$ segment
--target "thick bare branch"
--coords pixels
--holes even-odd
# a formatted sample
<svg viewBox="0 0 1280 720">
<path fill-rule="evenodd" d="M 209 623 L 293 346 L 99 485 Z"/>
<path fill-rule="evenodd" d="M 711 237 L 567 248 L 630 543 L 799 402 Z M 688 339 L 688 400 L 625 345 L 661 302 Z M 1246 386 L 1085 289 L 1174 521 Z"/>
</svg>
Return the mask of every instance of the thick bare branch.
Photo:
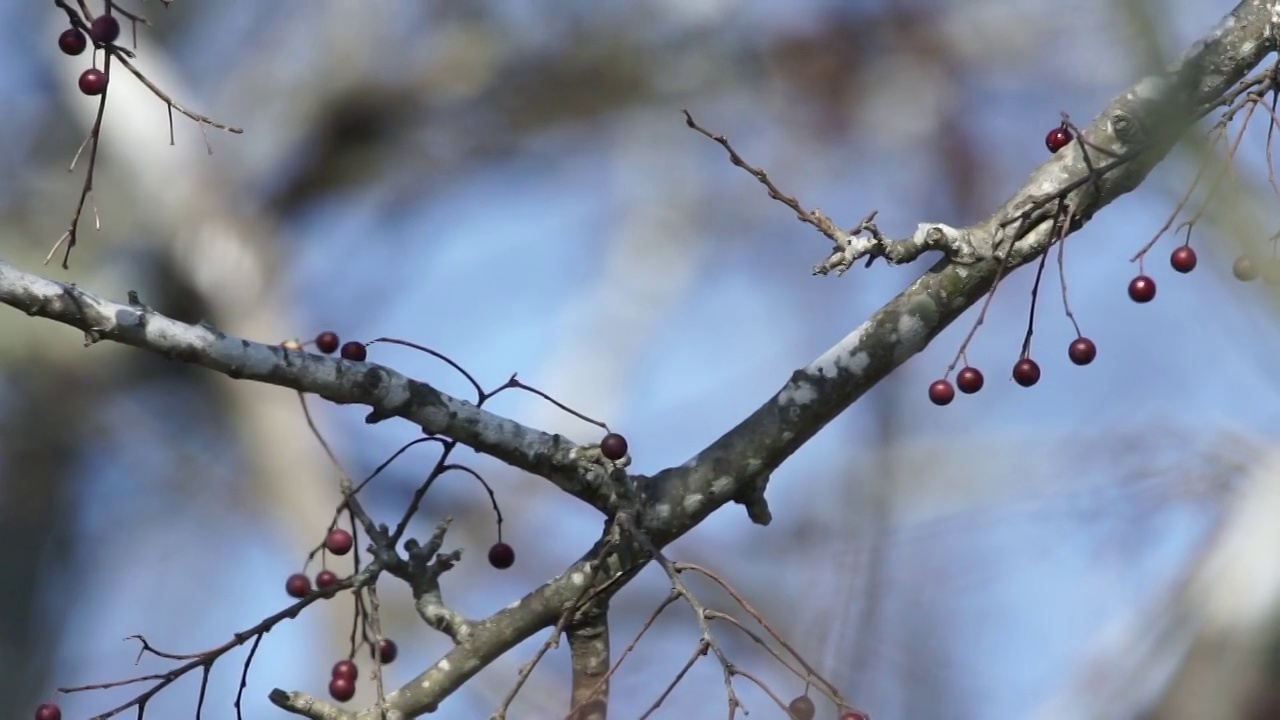
<svg viewBox="0 0 1280 720">
<path fill-rule="evenodd" d="M 582 620 L 566 627 L 572 670 L 569 720 L 605 720 L 607 716 L 607 704 L 609 685 L 607 677 L 611 659 L 607 604 L 602 602 L 596 610 L 585 615 Z"/>
<path fill-rule="evenodd" d="M 613 504 L 612 484 L 605 466 L 578 455 L 583 449 L 562 436 L 542 432 L 482 409 L 386 367 L 369 362 L 354 362 L 255 342 L 224 334 L 206 326 L 181 323 L 141 305 L 118 304 L 76 287 L 28 274 L 0 260 L 0 301 L 32 315 L 52 319 L 83 330 L 87 344 L 109 340 L 143 348 L 175 360 L 198 364 L 231 377 L 266 383 L 314 394 L 335 403 L 369 405 L 372 418 L 402 417 L 421 426 L 425 432 L 449 437 L 516 467 L 551 480 L 560 488 L 607 514 Z"/>
<path fill-rule="evenodd" d="M 1043 200 L 1062 196 L 1063 188 L 1074 187 L 1066 196 L 1083 226 L 1097 211 L 1138 186 L 1192 124 L 1277 47 L 1276 32 L 1280 25 L 1280 3 L 1276 0 L 1244 0 L 1166 72 L 1145 77 L 1114 99 L 1083 131 L 1083 140 L 1071 143 L 1034 172 L 1022 188 L 989 218 L 960 231 L 926 224 L 912 238 L 931 233 L 964 237 L 980 258 L 972 263 L 942 260 L 823 355 L 794 373 L 784 387 L 742 422 L 683 465 L 660 472 L 642 490 L 648 499 L 642 524 L 654 542 L 670 542 L 725 503 L 750 491 L 809 439 L 889 373 L 919 351 L 990 289 L 1002 267 L 997 255 L 1014 268 L 1038 258 L 1055 242 L 1054 205 Z M 1116 165 L 1101 177 L 1089 174 L 1111 162 Z M 1082 149 L 1086 144 L 1093 160 L 1086 164 Z"/>
</svg>

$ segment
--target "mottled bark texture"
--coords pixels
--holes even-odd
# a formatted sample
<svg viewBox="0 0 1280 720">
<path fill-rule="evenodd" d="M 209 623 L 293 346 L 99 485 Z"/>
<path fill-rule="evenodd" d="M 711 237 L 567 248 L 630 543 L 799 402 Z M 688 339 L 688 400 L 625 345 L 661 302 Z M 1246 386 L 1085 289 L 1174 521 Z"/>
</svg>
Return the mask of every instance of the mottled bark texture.
<svg viewBox="0 0 1280 720">
<path fill-rule="evenodd" d="M 113 303 L 82 290 L 27 274 L 0 261 L 0 300 L 27 313 L 63 322 L 85 331 L 87 338 L 122 342 L 243 379 L 269 383 L 316 394 L 334 402 L 367 404 L 375 417 L 401 417 L 547 479 L 608 515 L 637 502 L 638 529 L 659 548 L 678 538 L 732 499 L 751 503 L 755 517 L 768 517 L 759 494 L 770 473 L 822 428 L 982 297 L 997 279 L 1002 255 L 1012 269 L 1040 257 L 1054 242 L 1053 219 L 1061 196 L 1083 225 L 1103 207 L 1138 186 L 1184 132 L 1275 48 L 1280 0 L 1248 0 L 1240 4 L 1164 73 L 1145 77 L 1109 103 L 1083 131 L 1084 142 L 1074 142 L 1033 172 L 1022 188 L 988 218 L 970 227 L 933 233 L 934 241 L 958 238 L 956 260 L 943 259 L 821 357 L 797 371 L 771 399 L 689 461 L 651 476 L 627 476 L 566 439 L 525 427 L 373 363 L 354 363 L 256 343 L 175 321 L 141 307 Z M 397 720 L 426 714 L 493 660 L 542 629 L 553 626 L 573 603 L 581 603 L 567 627 L 578 627 L 650 560 L 641 543 L 623 534 L 599 541 L 568 569 L 509 607 L 473 625 L 465 639 L 420 675 L 386 697 L 385 718 Z M 275 691 L 270 697 L 281 707 L 312 718 L 373 720 L 379 710 L 346 711 L 304 694 Z M 928 246 L 927 227 L 902 243 L 904 248 Z M 851 261 L 871 252 L 869 244 L 851 244 Z M 1091 180 L 1088 168 L 1110 168 Z"/>
</svg>

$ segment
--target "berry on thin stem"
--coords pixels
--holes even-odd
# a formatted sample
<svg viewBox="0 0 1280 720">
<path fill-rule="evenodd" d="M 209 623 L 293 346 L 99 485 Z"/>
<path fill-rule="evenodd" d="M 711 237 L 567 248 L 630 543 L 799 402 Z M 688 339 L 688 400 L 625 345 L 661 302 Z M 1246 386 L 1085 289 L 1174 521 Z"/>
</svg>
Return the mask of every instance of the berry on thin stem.
<svg viewBox="0 0 1280 720">
<path fill-rule="evenodd" d="M 966 366 L 959 371 L 956 378 L 956 386 L 962 393 L 969 394 L 974 394 L 981 390 L 985 382 L 983 374 L 976 368 L 970 366 Z"/>
<path fill-rule="evenodd" d="M 1239 280 L 1243 282 L 1250 282 L 1257 279 L 1259 273 L 1255 262 L 1248 255 L 1241 255 L 1234 261 L 1232 269 L 1233 275 Z"/>
<path fill-rule="evenodd" d="M 120 25 L 117 19 L 113 15 L 105 14 L 99 16 L 92 21 L 89 32 L 90 36 L 95 42 L 103 45 L 113 43 L 120 35 Z"/>
<path fill-rule="evenodd" d="M 94 67 L 84 71 L 79 78 L 78 83 L 79 88 L 82 93 L 89 96 L 94 96 L 101 95 L 106 89 L 108 81 L 107 75 Z"/>
<path fill-rule="evenodd" d="M 329 552 L 339 556 L 345 555 L 353 549 L 354 541 L 353 536 L 347 530 L 340 528 L 331 529 L 325 539 L 325 547 Z"/>
<path fill-rule="evenodd" d="M 1084 337 L 1079 337 L 1071 343 L 1068 349 L 1068 354 L 1071 361 L 1078 366 L 1084 366 L 1090 364 L 1096 357 L 1097 352 L 1095 343 L 1089 339 Z"/>
<path fill-rule="evenodd" d="M 381 664 L 385 665 L 393 662 L 398 656 L 398 648 L 395 642 L 389 639 L 385 638 L 378 642 L 377 646 L 378 658 Z"/>
<path fill-rule="evenodd" d="M 929 398 L 935 405 L 944 406 L 952 402 L 955 396 L 955 390 L 951 382 L 944 379 L 940 379 L 933 382 L 928 389 L 928 394 Z"/>
<path fill-rule="evenodd" d="M 364 361 L 367 356 L 367 350 L 364 344 L 357 341 L 348 341 L 341 346 L 340 354 L 342 358 L 353 361 Z"/>
<path fill-rule="evenodd" d="M 311 582 L 307 575 L 300 573 L 296 573 L 289 576 L 286 582 L 286 592 L 292 597 L 300 599 L 306 597 L 311 591 Z"/>
<path fill-rule="evenodd" d="M 1156 285 L 1153 279 L 1145 275 L 1140 275 L 1132 279 L 1128 287 L 1128 294 L 1133 301 L 1139 303 L 1147 303 L 1154 299 L 1156 292 Z"/>
<path fill-rule="evenodd" d="M 82 54 L 87 47 L 87 41 L 84 35 L 79 29 L 72 27 L 62 32 L 58 39 L 58 44 L 61 51 L 65 54 L 71 56 Z"/>
<path fill-rule="evenodd" d="M 796 696 L 789 704 L 788 707 L 789 716 L 794 720 L 811 720 L 815 717 L 816 708 L 812 699 L 807 695 Z"/>
<path fill-rule="evenodd" d="M 332 586 L 338 582 L 338 578 L 336 574 L 330 570 L 324 569 L 317 573 L 315 580 L 315 587 L 322 590 Z"/>
<path fill-rule="evenodd" d="M 1012 375 L 1015 382 L 1023 387 L 1030 387 L 1036 384 L 1039 380 L 1041 376 L 1041 371 L 1037 363 L 1029 358 L 1025 357 L 1018 360 L 1013 369 Z"/>
<path fill-rule="evenodd" d="M 507 569 L 513 565 L 515 557 L 514 549 L 509 545 L 502 542 L 497 542 L 489 550 L 488 555 L 488 559 L 491 565 L 497 569 Z"/>
<path fill-rule="evenodd" d="M 331 678 L 344 678 L 354 683 L 358 677 L 358 666 L 352 661 L 348 659 L 337 661 L 332 669 L 331 674 Z"/>
<path fill-rule="evenodd" d="M 600 449 L 604 457 L 612 461 L 617 461 L 626 456 L 628 449 L 628 444 L 624 436 L 617 433 L 610 432 L 603 437 L 600 443 Z"/>
<path fill-rule="evenodd" d="M 53 703 L 46 703 L 39 706 L 36 711 L 35 716 L 36 720 L 61 720 L 62 715 L 59 706 Z"/>
<path fill-rule="evenodd" d="M 355 693 L 355 681 L 341 677 L 333 677 L 330 682 L 329 687 L 330 695 L 336 700 L 340 702 L 345 702 L 351 699 Z"/>
<path fill-rule="evenodd" d="M 1045 142 L 1047 149 L 1052 153 L 1056 153 L 1072 141 L 1073 135 L 1069 129 L 1064 126 L 1060 126 L 1053 129 L 1046 135 Z"/>
<path fill-rule="evenodd" d="M 1194 250 L 1186 244 L 1175 249 L 1170 256 L 1170 263 L 1174 270 L 1180 273 L 1189 273 L 1197 266 L 1197 256 Z"/>
<path fill-rule="evenodd" d="M 316 336 L 315 341 L 316 347 L 321 353 L 330 354 L 338 350 L 340 342 L 337 334 L 331 331 L 323 331 Z"/>
</svg>

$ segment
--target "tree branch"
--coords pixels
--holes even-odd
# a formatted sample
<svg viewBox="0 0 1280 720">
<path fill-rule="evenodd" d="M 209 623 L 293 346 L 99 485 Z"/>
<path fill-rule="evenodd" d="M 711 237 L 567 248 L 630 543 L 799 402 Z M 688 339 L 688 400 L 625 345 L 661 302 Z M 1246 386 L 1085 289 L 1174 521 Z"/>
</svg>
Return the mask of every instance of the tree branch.
<svg viewBox="0 0 1280 720">
<path fill-rule="evenodd" d="M 485 410 L 376 363 L 348 361 L 246 340 L 218 332 L 207 325 L 190 325 L 172 319 L 139 304 L 118 304 L 72 285 L 50 280 L 21 271 L 0 259 L 0 301 L 32 315 L 57 321 L 84 330 L 86 346 L 105 339 L 145 349 L 175 360 L 197 364 L 231 377 L 271 384 L 313 394 L 338 404 L 363 404 L 372 408 L 371 418 L 402 417 L 422 427 L 425 432 L 449 437 L 520 469 L 550 479 L 556 486 L 608 515 L 614 501 L 610 471 L 565 437 L 539 431 Z"/>
<path fill-rule="evenodd" d="M 608 621 L 607 602 L 602 602 L 582 619 L 566 628 L 566 632 L 571 660 L 572 672 L 570 704 L 571 712 L 567 717 L 571 720 L 606 720 L 609 685 L 606 675 L 609 671 L 611 654 Z"/>
</svg>

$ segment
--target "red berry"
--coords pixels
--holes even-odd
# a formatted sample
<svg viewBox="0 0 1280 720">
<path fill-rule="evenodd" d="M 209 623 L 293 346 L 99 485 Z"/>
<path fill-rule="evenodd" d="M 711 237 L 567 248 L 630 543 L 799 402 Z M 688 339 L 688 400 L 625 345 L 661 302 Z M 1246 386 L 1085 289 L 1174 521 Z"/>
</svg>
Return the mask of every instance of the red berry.
<svg viewBox="0 0 1280 720">
<path fill-rule="evenodd" d="M 488 556 L 488 560 L 493 567 L 499 569 L 506 569 L 513 565 L 515 557 L 514 549 L 510 545 L 500 542 L 495 544 L 489 549 Z"/>
<path fill-rule="evenodd" d="M 87 41 L 83 33 L 78 29 L 73 27 L 66 30 L 61 33 L 58 39 L 58 44 L 61 51 L 70 56 L 75 56 L 83 53 L 87 46 Z"/>
<path fill-rule="evenodd" d="M 1171 255 L 1170 259 L 1171 265 L 1178 273 L 1190 273 L 1197 266 L 1197 256 L 1194 250 L 1188 246 L 1184 245 L 1175 249 Z"/>
<path fill-rule="evenodd" d="M 981 390 L 984 385 L 984 377 L 980 371 L 973 367 L 964 367 L 958 372 L 956 380 L 956 385 L 960 391 L 966 394 L 971 394 L 976 393 Z"/>
<path fill-rule="evenodd" d="M 601 453 L 608 459 L 612 461 L 617 461 L 626 456 L 628 449 L 628 444 L 625 438 L 620 434 L 610 432 L 603 437 L 600 443 Z"/>
<path fill-rule="evenodd" d="M 353 536 L 347 530 L 340 528 L 333 528 L 328 534 L 325 540 L 325 546 L 328 551 L 339 556 L 345 555 L 353 549 L 354 541 Z"/>
<path fill-rule="evenodd" d="M 103 44 L 108 44 L 112 43 L 119 37 L 121 28 L 119 23 L 114 16 L 107 14 L 99 16 L 92 21 L 89 32 L 90 36 L 96 43 Z"/>
<path fill-rule="evenodd" d="M 1079 337 L 1069 345 L 1068 354 L 1071 361 L 1078 366 L 1084 366 L 1090 364 L 1096 357 L 1096 346 L 1094 342 L 1087 338 L 1083 337 Z"/>
<path fill-rule="evenodd" d="M 802 695 L 793 699 L 788 706 L 788 710 L 790 717 L 794 720 L 811 720 L 815 717 L 816 708 L 812 699 L 806 695 Z"/>
<path fill-rule="evenodd" d="M 1023 387 L 1030 387 L 1036 384 L 1041 376 L 1041 371 L 1037 363 L 1033 360 L 1029 358 L 1021 358 L 1014 366 L 1012 375 L 1016 383 Z"/>
<path fill-rule="evenodd" d="M 345 702 L 351 699 L 355 693 L 355 681 L 342 677 L 333 677 L 330 682 L 329 687 L 329 692 L 334 699 L 340 702 Z"/>
<path fill-rule="evenodd" d="M 1132 280 L 1128 287 L 1128 294 L 1133 301 L 1139 303 L 1146 303 L 1154 299 L 1156 292 L 1156 286 L 1153 279 L 1144 275 L 1139 275 Z"/>
<path fill-rule="evenodd" d="M 315 578 L 315 587 L 322 590 L 332 586 L 338 582 L 338 578 L 336 574 L 329 570 L 325 569 L 320 571 Z"/>
<path fill-rule="evenodd" d="M 354 683 L 358 677 L 358 667 L 354 662 L 348 659 L 337 661 L 332 669 L 331 674 L 331 678 L 342 678 Z"/>
<path fill-rule="evenodd" d="M 841 713 L 840 720 L 870 720 L 865 714 L 850 710 Z"/>
<path fill-rule="evenodd" d="M 1233 274 L 1239 281 L 1248 282 L 1258 279 L 1259 273 L 1255 263 L 1249 256 L 1242 255 L 1234 261 L 1232 269 Z"/>
<path fill-rule="evenodd" d="M 1048 150 L 1052 153 L 1056 153 L 1072 141 L 1073 135 L 1068 128 L 1060 126 L 1050 131 L 1045 138 L 1045 143 Z"/>
<path fill-rule="evenodd" d="M 952 402 L 955 396 L 955 390 L 952 384 L 943 378 L 932 383 L 929 388 L 928 393 L 929 398 L 935 405 L 944 406 Z"/>
<path fill-rule="evenodd" d="M 89 96 L 95 96 L 100 95 L 106 90 L 108 79 L 106 74 L 97 69 L 91 68 L 83 72 L 80 77 L 78 83 L 79 88 L 82 93 Z"/>
<path fill-rule="evenodd" d="M 315 340 L 316 347 L 322 354 L 331 354 L 339 349 L 339 338 L 337 334 L 331 331 L 325 331 L 318 334 Z"/>
<path fill-rule="evenodd" d="M 398 656 L 398 648 L 395 642 L 389 639 L 384 638 L 378 642 L 377 646 L 379 661 L 384 665 L 392 663 Z"/>
<path fill-rule="evenodd" d="M 296 573 L 288 577 L 286 584 L 286 591 L 291 597 L 298 598 L 306 597 L 311 591 L 311 580 L 304 574 L 300 573 Z"/>
<path fill-rule="evenodd" d="M 364 361 L 367 356 L 367 351 L 365 345 L 357 341 L 348 341 L 341 346 L 340 354 L 342 358 L 353 361 Z"/>
<path fill-rule="evenodd" d="M 35 716 L 36 720 L 61 720 L 62 715 L 58 705 L 51 703 L 46 703 L 39 706 L 36 711 Z"/>
</svg>

